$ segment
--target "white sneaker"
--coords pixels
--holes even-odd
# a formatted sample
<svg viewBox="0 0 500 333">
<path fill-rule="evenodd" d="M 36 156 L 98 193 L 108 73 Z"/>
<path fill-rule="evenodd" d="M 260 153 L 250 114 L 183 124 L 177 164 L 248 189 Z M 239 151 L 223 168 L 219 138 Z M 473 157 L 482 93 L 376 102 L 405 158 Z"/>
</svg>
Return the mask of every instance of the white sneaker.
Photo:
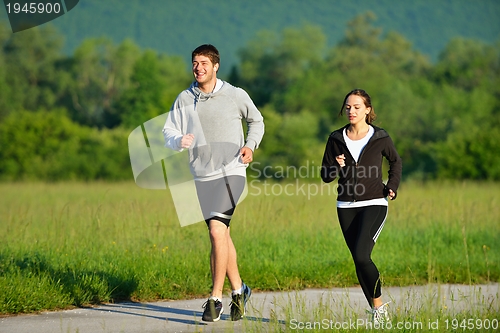
<svg viewBox="0 0 500 333">
<path fill-rule="evenodd" d="M 387 305 L 391 302 L 387 302 L 376 308 L 372 308 L 372 309 L 368 311 L 371 315 L 372 317 L 372 322 L 374 326 L 378 326 L 385 325 L 391 321 L 387 310 Z"/>
</svg>

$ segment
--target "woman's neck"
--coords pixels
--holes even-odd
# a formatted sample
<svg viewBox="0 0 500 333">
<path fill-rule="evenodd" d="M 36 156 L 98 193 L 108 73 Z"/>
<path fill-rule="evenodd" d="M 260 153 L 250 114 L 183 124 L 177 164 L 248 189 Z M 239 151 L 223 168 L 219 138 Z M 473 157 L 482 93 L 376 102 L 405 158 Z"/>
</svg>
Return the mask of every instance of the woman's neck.
<svg viewBox="0 0 500 333">
<path fill-rule="evenodd" d="M 356 124 L 352 124 L 348 127 L 348 131 L 355 135 L 363 134 L 369 131 L 369 124 L 363 121 Z"/>
</svg>

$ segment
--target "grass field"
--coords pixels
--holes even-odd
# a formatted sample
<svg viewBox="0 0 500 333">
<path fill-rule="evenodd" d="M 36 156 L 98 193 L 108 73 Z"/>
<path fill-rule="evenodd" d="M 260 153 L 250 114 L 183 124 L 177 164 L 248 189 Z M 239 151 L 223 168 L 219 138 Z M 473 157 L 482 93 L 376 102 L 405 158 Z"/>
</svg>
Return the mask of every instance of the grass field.
<svg viewBox="0 0 500 333">
<path fill-rule="evenodd" d="M 133 183 L 0 183 L 0 314 L 25 313 L 127 299 L 137 300 L 174 299 L 208 295 L 211 283 L 208 258 L 210 246 L 205 224 L 199 223 L 181 228 L 169 192 L 140 189 Z M 500 183 L 404 183 L 396 201 L 390 203 L 388 220 L 374 250 L 373 259 L 379 267 L 385 285 L 399 286 L 425 284 L 430 282 L 474 284 L 500 281 Z M 351 286 L 358 284 L 351 259 L 338 226 L 334 195 L 287 195 L 257 194 L 254 186 L 243 203 L 239 205 L 232 223 L 232 234 L 239 256 L 240 272 L 244 280 L 256 290 L 290 290 L 311 287 Z"/>
</svg>

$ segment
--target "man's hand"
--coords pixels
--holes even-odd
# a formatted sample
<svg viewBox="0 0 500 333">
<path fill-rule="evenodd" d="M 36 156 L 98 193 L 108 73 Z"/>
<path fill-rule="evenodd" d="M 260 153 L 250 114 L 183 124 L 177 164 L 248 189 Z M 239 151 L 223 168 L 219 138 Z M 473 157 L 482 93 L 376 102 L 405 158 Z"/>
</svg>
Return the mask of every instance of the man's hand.
<svg viewBox="0 0 500 333">
<path fill-rule="evenodd" d="M 245 164 L 247 164 L 253 161 L 253 151 L 249 148 L 245 146 L 246 147 L 242 147 L 240 151 L 242 162 Z"/>
<path fill-rule="evenodd" d="M 193 134 L 190 133 L 183 136 L 182 136 L 180 144 L 181 148 L 189 148 L 192 144 L 194 140 L 194 134 Z"/>
<path fill-rule="evenodd" d="M 390 199 L 390 200 L 394 200 L 396 196 L 395 192 L 391 189 L 389 189 L 388 195 Z"/>
</svg>

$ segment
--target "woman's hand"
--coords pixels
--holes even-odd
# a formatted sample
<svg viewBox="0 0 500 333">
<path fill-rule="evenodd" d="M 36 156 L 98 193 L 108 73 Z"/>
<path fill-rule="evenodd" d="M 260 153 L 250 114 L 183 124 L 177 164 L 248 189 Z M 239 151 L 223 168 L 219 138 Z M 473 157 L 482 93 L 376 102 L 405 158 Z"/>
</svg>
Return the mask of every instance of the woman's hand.
<svg viewBox="0 0 500 333">
<path fill-rule="evenodd" d="M 344 154 L 343 154 L 336 156 L 336 159 L 337 163 L 341 166 L 339 167 L 344 167 L 345 165 L 345 158 Z"/>
</svg>

